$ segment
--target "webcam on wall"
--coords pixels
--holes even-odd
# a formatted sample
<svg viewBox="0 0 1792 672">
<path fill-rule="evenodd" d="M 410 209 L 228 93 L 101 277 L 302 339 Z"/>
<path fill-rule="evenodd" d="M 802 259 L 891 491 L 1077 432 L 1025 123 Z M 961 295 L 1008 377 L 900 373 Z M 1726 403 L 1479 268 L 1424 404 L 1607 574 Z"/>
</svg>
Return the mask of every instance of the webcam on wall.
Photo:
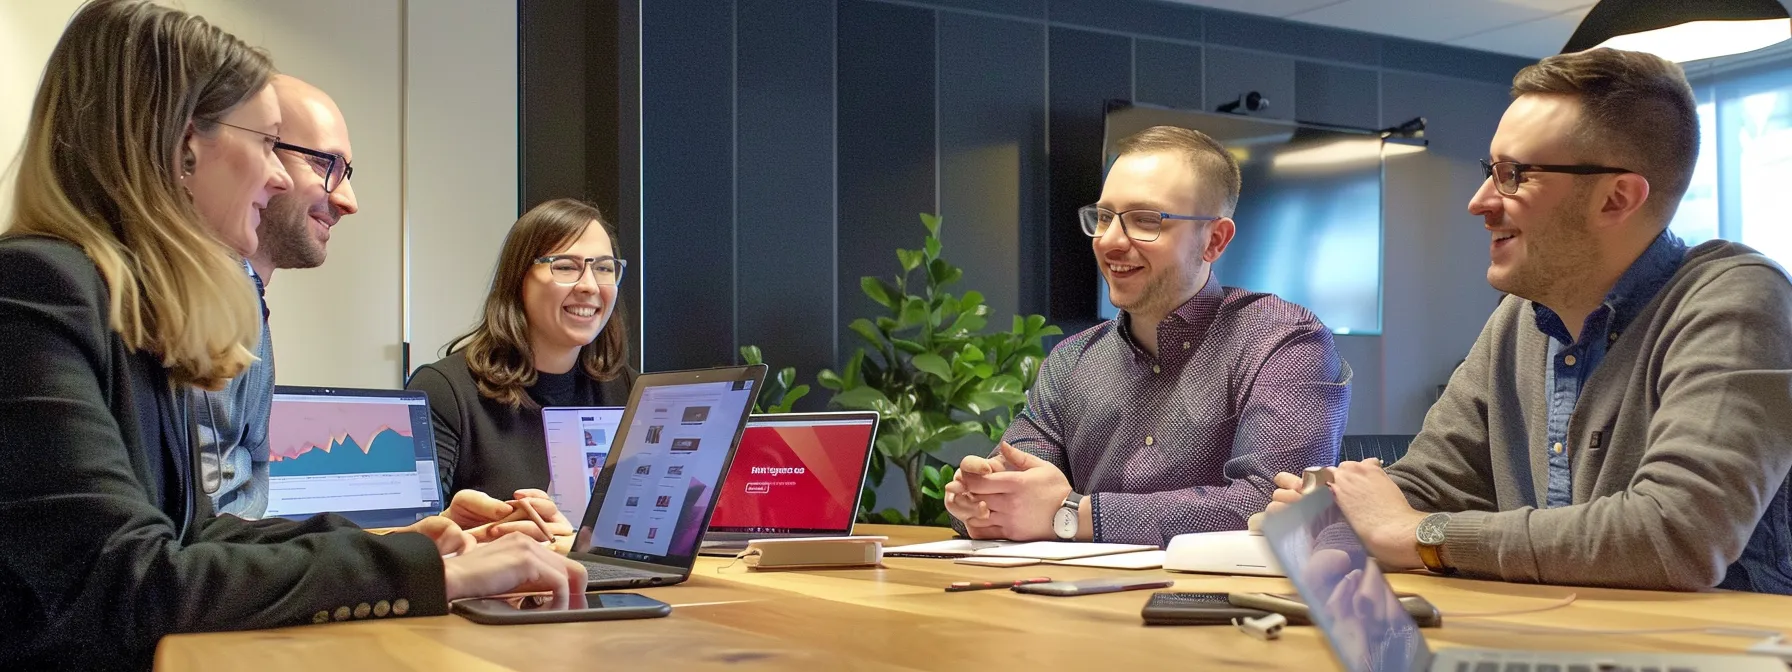
<svg viewBox="0 0 1792 672">
<path fill-rule="evenodd" d="M 1237 100 L 1219 105 L 1215 111 L 1222 113 L 1245 114 L 1259 112 L 1269 107 L 1269 100 L 1257 91 L 1251 91 L 1240 96 Z"/>
</svg>

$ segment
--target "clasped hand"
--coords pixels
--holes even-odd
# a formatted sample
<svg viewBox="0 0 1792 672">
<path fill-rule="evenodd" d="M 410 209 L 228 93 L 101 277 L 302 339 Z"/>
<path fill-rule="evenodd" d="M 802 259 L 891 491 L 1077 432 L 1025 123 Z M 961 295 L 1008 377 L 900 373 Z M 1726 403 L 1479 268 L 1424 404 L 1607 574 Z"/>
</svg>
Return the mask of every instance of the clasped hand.
<svg viewBox="0 0 1792 672">
<path fill-rule="evenodd" d="M 963 460 L 952 481 L 945 486 L 944 499 L 948 513 L 965 523 L 967 532 L 972 539 L 1006 539 L 1020 541 L 1049 540 L 1055 538 L 1052 523 L 1054 514 L 1072 490 L 1069 480 L 1056 465 L 1002 442 L 995 457 L 966 456 Z"/>
</svg>

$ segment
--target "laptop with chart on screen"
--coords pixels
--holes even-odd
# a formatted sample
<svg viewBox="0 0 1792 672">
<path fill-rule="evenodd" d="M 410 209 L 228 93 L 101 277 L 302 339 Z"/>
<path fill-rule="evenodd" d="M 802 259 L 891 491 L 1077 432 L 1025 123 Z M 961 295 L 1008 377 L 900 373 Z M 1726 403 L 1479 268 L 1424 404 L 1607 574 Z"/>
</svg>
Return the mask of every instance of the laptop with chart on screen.
<svg viewBox="0 0 1792 672">
<path fill-rule="evenodd" d="M 427 396 L 417 391 L 277 386 L 269 426 L 269 501 L 266 517 L 303 518 L 319 513 L 337 513 L 364 527 L 392 527 L 408 525 L 443 509 Z"/>
</svg>

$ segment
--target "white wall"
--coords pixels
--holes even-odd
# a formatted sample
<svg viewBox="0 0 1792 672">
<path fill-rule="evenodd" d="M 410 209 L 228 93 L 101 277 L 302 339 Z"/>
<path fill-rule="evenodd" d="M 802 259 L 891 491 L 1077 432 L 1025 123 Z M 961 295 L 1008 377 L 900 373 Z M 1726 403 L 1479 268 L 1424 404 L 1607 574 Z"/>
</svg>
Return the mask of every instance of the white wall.
<svg viewBox="0 0 1792 672">
<path fill-rule="evenodd" d="M 414 291 L 408 310 L 417 323 L 415 364 L 434 360 L 433 351 L 474 318 L 501 239 L 516 215 L 516 28 L 514 3 L 471 0 L 186 0 L 176 4 L 269 51 L 280 70 L 314 83 L 334 96 L 349 122 L 356 172 L 353 181 L 361 212 L 346 218 L 333 230 L 328 262 L 320 269 L 277 272 L 268 288 L 279 383 L 392 389 L 403 382 L 401 347 L 405 339 L 404 256 L 407 212 L 417 227 L 409 231 L 416 264 L 411 273 Z M 78 0 L 0 1 L 0 157 L 12 164 L 42 68 Z M 0 190 L 0 208 L 11 199 L 10 179 Z"/>
<path fill-rule="evenodd" d="M 518 215 L 518 116 L 517 17 L 515 3 L 480 0 L 429 0 L 410 2 L 406 185 L 411 252 L 410 299 L 412 368 L 436 360 L 446 342 L 469 329 L 479 315 L 504 237 Z"/>
</svg>

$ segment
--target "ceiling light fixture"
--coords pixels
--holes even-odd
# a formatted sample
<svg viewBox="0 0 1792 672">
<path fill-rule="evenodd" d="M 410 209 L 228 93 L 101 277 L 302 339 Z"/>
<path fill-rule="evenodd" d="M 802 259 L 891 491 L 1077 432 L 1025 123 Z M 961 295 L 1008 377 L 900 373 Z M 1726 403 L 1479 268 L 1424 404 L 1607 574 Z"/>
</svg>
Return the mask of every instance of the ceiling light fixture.
<svg viewBox="0 0 1792 672">
<path fill-rule="evenodd" d="M 1750 52 L 1792 38 L 1792 15 L 1779 0 L 1601 0 L 1586 16 L 1562 50 L 1567 53 L 1602 47 L 1651 53 L 1676 62 L 1684 62 Z"/>
</svg>

